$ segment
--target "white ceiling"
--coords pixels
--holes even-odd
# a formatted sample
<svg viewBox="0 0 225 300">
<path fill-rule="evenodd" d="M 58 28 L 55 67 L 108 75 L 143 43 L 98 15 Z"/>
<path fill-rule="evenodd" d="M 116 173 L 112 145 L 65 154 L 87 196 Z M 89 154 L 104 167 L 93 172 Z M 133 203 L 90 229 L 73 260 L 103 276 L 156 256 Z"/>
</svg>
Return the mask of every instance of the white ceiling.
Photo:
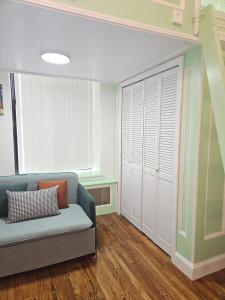
<svg viewBox="0 0 225 300">
<path fill-rule="evenodd" d="M 61 76 L 82 78 L 100 80 L 111 82 L 118 82 L 147 69 L 158 62 L 163 58 L 171 56 L 178 52 L 184 52 L 193 44 L 182 40 L 174 39 L 155 34 L 135 30 L 119 26 L 83 18 L 39 7 L 32 6 L 8 0 L 0 0 L 0 68 L 8 70 L 28 72 Z M 72 59 L 70 64 L 63 66 L 52 65 L 42 61 L 39 54 L 44 50 L 55 50 L 64 52 L 69 54 Z"/>
</svg>

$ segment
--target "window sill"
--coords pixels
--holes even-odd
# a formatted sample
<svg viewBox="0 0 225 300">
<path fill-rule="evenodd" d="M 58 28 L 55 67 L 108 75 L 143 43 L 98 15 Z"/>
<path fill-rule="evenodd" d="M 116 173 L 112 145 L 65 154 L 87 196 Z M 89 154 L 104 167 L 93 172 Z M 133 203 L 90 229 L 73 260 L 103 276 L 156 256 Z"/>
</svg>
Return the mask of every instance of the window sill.
<svg viewBox="0 0 225 300">
<path fill-rule="evenodd" d="M 96 186 L 104 185 L 108 185 L 117 184 L 118 182 L 116 178 L 107 178 L 102 179 L 88 180 L 81 181 L 80 179 L 80 183 L 85 187 Z"/>
</svg>

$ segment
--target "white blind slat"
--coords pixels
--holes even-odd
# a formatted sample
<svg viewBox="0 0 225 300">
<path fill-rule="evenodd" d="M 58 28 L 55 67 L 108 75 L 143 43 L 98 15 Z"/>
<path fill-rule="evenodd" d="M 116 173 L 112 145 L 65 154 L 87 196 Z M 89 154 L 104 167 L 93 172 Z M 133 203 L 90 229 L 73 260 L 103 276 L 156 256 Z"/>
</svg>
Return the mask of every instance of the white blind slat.
<svg viewBox="0 0 225 300">
<path fill-rule="evenodd" d="M 19 164 L 21 173 L 37 172 L 55 172 L 69 170 L 90 169 L 94 167 L 93 154 L 93 127 L 94 117 L 93 113 L 94 101 L 94 93 L 97 94 L 95 90 L 100 90 L 100 84 L 89 81 L 43 76 L 20 74 L 16 78 L 16 82 L 17 100 L 19 116 L 18 129 L 19 149 Z"/>
</svg>

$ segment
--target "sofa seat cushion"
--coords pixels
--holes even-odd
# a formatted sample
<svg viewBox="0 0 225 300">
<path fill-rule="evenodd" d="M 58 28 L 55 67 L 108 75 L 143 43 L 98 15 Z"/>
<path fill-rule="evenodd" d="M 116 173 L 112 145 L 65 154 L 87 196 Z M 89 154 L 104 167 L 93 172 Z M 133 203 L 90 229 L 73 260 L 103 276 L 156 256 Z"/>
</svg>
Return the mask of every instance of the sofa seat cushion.
<svg viewBox="0 0 225 300">
<path fill-rule="evenodd" d="M 6 222 L 6 218 L 0 218 L 0 247 L 3 247 L 20 243 L 26 242 L 30 240 L 46 238 L 53 236 L 76 231 L 81 230 L 85 230 L 91 227 L 92 223 L 81 207 L 77 204 L 70 204 L 69 208 L 60 210 L 61 214 L 59 215 L 42 218 L 39 219 L 29 220 L 17 223 L 7 224 Z"/>
</svg>

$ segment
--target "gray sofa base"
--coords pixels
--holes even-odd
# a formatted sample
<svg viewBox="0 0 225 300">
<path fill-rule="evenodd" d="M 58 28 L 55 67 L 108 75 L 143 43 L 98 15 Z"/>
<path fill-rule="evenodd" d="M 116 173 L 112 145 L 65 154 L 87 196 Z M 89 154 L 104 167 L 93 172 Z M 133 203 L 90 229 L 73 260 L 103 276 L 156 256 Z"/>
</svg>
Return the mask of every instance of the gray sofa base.
<svg viewBox="0 0 225 300">
<path fill-rule="evenodd" d="M 40 268 L 76 258 L 90 254 L 95 253 L 96 249 L 95 240 L 95 228 L 88 228 L 90 229 L 67 233 L 58 236 L 54 236 L 42 239 L 27 241 L 23 243 L 2 247 L 0 247 L 0 278 L 14 274 Z"/>
</svg>

